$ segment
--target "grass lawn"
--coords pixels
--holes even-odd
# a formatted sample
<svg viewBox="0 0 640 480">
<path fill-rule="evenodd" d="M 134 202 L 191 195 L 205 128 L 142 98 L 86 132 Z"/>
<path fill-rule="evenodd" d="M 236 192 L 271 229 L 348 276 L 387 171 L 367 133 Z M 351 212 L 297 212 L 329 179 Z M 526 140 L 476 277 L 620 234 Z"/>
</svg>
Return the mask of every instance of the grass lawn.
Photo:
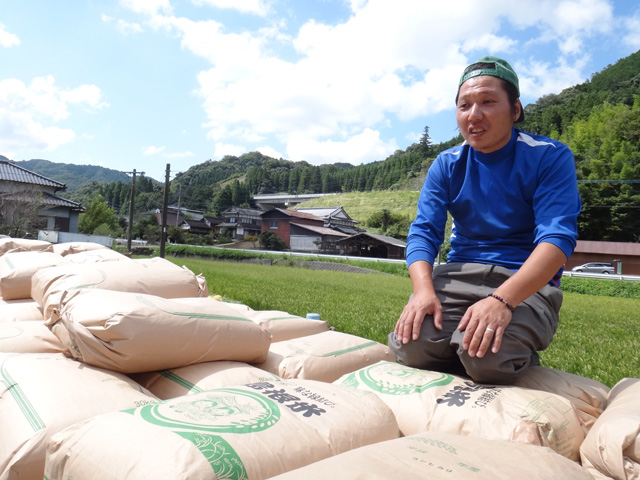
<svg viewBox="0 0 640 480">
<path fill-rule="evenodd" d="M 178 265 L 185 265 L 195 273 L 201 273 L 206 277 L 211 295 L 221 295 L 224 300 L 241 302 L 256 310 L 280 310 L 303 317 L 309 312 L 317 313 L 337 330 L 367 338 L 386 344 L 387 338 L 411 292 L 410 278 L 394 275 L 349 273 L 280 266 L 273 266 L 209 260 L 166 257 Z M 566 293 L 560 316 L 560 325 L 554 341 L 548 350 L 541 353 L 541 364 L 597 380 L 611 387 L 623 377 L 640 378 L 640 324 L 637 313 L 640 308 L 640 298 L 619 298 L 571 293 Z"/>
</svg>

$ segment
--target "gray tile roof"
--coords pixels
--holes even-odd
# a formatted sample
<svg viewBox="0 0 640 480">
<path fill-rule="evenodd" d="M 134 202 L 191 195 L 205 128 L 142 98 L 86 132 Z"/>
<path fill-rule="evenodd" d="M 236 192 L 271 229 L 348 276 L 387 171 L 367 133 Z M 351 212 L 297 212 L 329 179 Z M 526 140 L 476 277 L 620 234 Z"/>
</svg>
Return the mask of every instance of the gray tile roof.
<svg viewBox="0 0 640 480">
<path fill-rule="evenodd" d="M 20 167 L 9 161 L 0 160 L 0 180 L 11 181 L 16 182 L 47 186 L 53 187 L 57 190 L 61 190 L 66 189 L 66 185 Z"/>
<path fill-rule="evenodd" d="M 347 237 L 350 235 L 328 228 L 302 224 L 291 222 L 291 224 L 304 229 L 323 235 L 341 237 Z"/>
<path fill-rule="evenodd" d="M 69 200 L 44 192 L 39 192 L 41 205 L 45 208 L 62 207 L 66 207 L 81 212 L 85 211 L 84 207 L 79 203 Z M 17 193 L 19 194 L 12 193 L 11 196 L 13 199 L 25 202 L 31 201 L 35 197 L 31 194 Z M 7 195 L 6 193 L 0 195 Z"/>
</svg>

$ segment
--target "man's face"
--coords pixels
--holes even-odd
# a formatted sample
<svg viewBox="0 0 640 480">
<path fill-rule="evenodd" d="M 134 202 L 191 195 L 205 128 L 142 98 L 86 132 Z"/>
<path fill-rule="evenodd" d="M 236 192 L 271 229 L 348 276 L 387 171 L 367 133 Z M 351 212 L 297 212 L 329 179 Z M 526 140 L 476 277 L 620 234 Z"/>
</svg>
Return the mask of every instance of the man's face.
<svg viewBox="0 0 640 480">
<path fill-rule="evenodd" d="M 482 75 L 470 79 L 463 83 L 459 91 L 456 114 L 456 119 L 461 133 L 469 145 L 483 153 L 491 153 L 503 147 L 510 141 L 513 124 L 519 118 L 521 105 L 518 101 L 514 112 L 509 102 L 507 92 L 503 87 L 500 79 L 492 76 Z"/>
</svg>

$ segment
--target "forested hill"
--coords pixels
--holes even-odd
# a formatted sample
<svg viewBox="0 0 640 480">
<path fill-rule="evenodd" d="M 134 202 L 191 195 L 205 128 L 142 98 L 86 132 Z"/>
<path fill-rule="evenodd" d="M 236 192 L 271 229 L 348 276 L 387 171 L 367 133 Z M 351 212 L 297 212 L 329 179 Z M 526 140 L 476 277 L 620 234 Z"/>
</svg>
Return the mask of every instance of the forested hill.
<svg viewBox="0 0 640 480">
<path fill-rule="evenodd" d="M 38 159 L 23 161 L 15 161 L 14 163 L 18 166 L 64 184 L 66 185 L 68 191 L 75 191 L 83 185 L 94 181 L 107 183 L 116 182 L 128 183 L 130 180 L 127 174 L 119 171 L 98 166 L 88 165 L 80 165 L 61 163 L 57 163 L 46 160 Z"/>
<path fill-rule="evenodd" d="M 593 108 L 605 104 L 613 105 L 622 104 L 632 108 L 635 100 L 634 96 L 640 94 L 640 51 L 620 60 L 616 64 L 608 66 L 600 72 L 593 74 L 590 80 L 581 84 L 565 89 L 559 94 L 552 94 L 541 97 L 536 103 L 527 105 L 525 109 L 526 119 L 522 126 L 524 130 L 549 136 L 557 136 L 566 131 L 569 126 L 577 121 L 588 119 L 592 112 Z"/>
</svg>

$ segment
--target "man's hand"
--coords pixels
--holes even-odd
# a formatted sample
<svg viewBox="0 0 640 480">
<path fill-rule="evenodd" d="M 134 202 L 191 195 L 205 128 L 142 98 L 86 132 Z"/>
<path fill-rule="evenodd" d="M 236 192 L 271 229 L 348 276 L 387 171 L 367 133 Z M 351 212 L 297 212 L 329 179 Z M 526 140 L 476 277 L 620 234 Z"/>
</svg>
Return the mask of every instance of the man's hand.
<svg viewBox="0 0 640 480">
<path fill-rule="evenodd" d="M 407 344 L 410 339 L 417 340 L 419 337 L 421 327 L 426 315 L 433 315 L 434 326 L 439 330 L 442 330 L 442 309 L 439 299 L 433 294 L 423 293 L 419 293 L 413 295 L 408 303 L 404 308 L 395 326 L 394 332 L 397 337 L 403 344 Z"/>
<path fill-rule="evenodd" d="M 463 348 L 468 351 L 470 357 L 475 357 L 482 358 L 490 348 L 493 353 L 497 353 L 499 351 L 504 333 L 512 318 L 512 314 L 505 304 L 491 297 L 488 297 L 477 302 L 467 309 L 458 326 L 458 330 L 464 331 L 463 342 Z"/>
</svg>

